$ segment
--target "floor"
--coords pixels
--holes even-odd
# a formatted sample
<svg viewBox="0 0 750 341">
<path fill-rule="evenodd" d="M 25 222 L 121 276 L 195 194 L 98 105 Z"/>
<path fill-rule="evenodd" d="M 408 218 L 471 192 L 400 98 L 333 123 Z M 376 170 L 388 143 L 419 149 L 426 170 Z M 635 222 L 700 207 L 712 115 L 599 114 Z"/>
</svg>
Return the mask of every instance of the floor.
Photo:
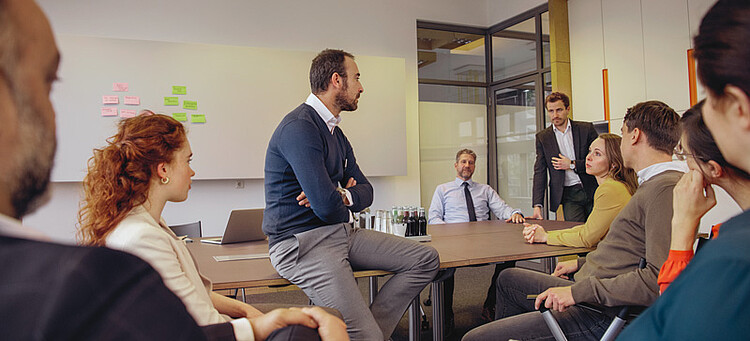
<svg viewBox="0 0 750 341">
<path fill-rule="evenodd" d="M 455 330 L 443 339 L 448 341 L 460 340 L 463 335 L 473 328 L 482 324 L 480 316 L 482 307 L 494 268 L 494 265 L 480 267 L 460 268 L 456 270 L 456 281 L 454 297 Z M 302 304 L 307 304 L 308 300 L 304 293 L 298 290 L 272 293 L 248 295 L 248 302 L 267 303 Z M 392 336 L 393 341 L 403 341 L 408 340 L 408 320 L 405 314 Z M 431 307 L 424 307 L 430 324 L 430 329 L 421 333 L 422 340 L 432 340 L 432 319 Z M 368 292 L 368 281 L 360 278 L 359 285 L 363 297 L 367 298 Z M 421 293 L 422 303 L 427 298 L 429 286 Z M 380 278 L 380 284 L 384 283 L 388 278 Z"/>
</svg>

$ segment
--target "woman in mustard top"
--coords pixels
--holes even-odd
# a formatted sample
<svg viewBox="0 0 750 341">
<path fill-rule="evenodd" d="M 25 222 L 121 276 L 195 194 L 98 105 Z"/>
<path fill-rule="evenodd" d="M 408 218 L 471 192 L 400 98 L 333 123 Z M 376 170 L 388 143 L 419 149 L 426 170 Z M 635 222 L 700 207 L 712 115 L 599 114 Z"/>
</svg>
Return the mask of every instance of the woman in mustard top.
<svg viewBox="0 0 750 341">
<path fill-rule="evenodd" d="M 523 235 L 528 243 L 546 243 L 550 245 L 559 245 L 579 247 L 594 247 L 604 238 L 613 220 L 626 205 L 637 188 L 637 180 L 634 170 L 624 167 L 620 147 L 621 137 L 614 134 L 606 133 L 600 135 L 591 145 L 586 160 L 586 173 L 595 176 L 599 185 L 594 196 L 594 204 L 592 212 L 585 223 L 568 229 L 547 232 L 543 227 L 537 224 L 524 224 Z"/>
</svg>

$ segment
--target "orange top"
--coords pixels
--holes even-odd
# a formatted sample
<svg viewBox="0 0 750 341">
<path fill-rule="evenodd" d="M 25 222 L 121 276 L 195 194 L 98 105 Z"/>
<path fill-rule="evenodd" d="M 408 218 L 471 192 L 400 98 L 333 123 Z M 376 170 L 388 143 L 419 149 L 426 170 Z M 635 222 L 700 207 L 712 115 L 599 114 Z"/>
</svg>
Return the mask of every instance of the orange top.
<svg viewBox="0 0 750 341">
<path fill-rule="evenodd" d="M 667 260 L 665 261 L 660 270 L 657 281 L 660 288 L 660 292 L 663 293 L 666 289 L 678 276 L 692 259 L 694 255 L 693 250 L 670 250 Z M 712 226 L 711 233 L 711 239 L 715 239 L 718 235 L 721 224 Z"/>
</svg>

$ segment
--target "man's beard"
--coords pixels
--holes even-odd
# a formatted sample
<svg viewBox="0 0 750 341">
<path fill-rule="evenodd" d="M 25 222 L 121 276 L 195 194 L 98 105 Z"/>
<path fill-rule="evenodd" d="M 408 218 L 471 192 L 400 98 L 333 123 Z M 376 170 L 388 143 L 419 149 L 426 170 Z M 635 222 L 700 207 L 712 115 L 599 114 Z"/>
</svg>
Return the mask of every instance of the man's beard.
<svg viewBox="0 0 750 341">
<path fill-rule="evenodd" d="M 55 132 L 44 131 L 40 127 L 38 115 L 30 108 L 30 103 L 22 101 L 17 101 L 19 110 L 19 140 L 18 152 L 14 155 L 12 173 L 9 178 L 9 183 L 11 195 L 11 202 L 14 208 L 16 217 L 20 218 L 27 214 L 32 212 L 46 202 L 47 197 L 46 193 L 50 179 L 56 145 Z"/>
<path fill-rule="evenodd" d="M 348 100 L 347 95 L 348 86 L 346 84 L 343 89 L 336 95 L 336 105 L 343 111 L 355 111 L 357 108 L 357 100 L 359 93 L 355 98 L 350 101 Z"/>
</svg>

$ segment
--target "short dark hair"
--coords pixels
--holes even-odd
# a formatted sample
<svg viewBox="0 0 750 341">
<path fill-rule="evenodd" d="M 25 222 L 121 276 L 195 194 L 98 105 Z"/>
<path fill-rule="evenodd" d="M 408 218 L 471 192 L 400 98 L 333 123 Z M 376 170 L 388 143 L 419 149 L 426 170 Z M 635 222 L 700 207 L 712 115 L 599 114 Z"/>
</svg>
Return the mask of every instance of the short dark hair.
<svg viewBox="0 0 750 341">
<path fill-rule="evenodd" d="M 727 85 L 735 85 L 750 96 L 750 69 L 746 66 L 750 58 L 750 4 L 747 0 L 720 0 L 709 10 L 702 20 L 698 34 L 694 39 L 694 55 L 698 65 L 697 69 L 700 80 L 711 93 L 720 97 L 724 94 L 724 90 Z"/>
<path fill-rule="evenodd" d="M 637 128 L 646 135 L 649 146 L 657 150 L 671 155 L 680 137 L 680 129 L 678 124 L 680 117 L 673 109 L 666 104 L 660 101 L 653 100 L 639 103 L 628 109 L 622 123 L 631 131 Z"/>
<path fill-rule="evenodd" d="M 680 125 L 685 136 L 685 143 L 693 157 L 700 161 L 705 163 L 712 160 L 718 164 L 728 173 L 744 179 L 750 179 L 750 175 L 746 172 L 727 162 L 717 145 L 712 134 L 706 126 L 702 116 L 702 110 L 705 100 L 703 100 L 686 111 L 680 120 Z"/>
<path fill-rule="evenodd" d="M 342 78 L 346 79 L 347 76 L 344 64 L 345 56 L 354 59 L 353 55 L 342 50 L 330 49 L 326 49 L 321 52 L 313 59 L 310 71 L 310 83 L 312 93 L 317 94 L 327 90 L 331 78 L 334 73 L 338 73 Z"/>
<path fill-rule="evenodd" d="M 466 154 L 467 154 L 473 157 L 473 158 L 476 163 L 477 156 L 474 151 L 473 151 L 470 149 L 462 149 L 458 151 L 456 155 L 456 162 L 458 162 L 461 155 Z"/>
<path fill-rule="evenodd" d="M 547 103 L 551 103 L 559 101 L 562 101 L 565 107 L 565 108 L 569 108 L 570 102 L 569 97 L 565 94 L 561 92 L 554 92 L 545 97 L 545 110 L 547 106 Z"/>
</svg>

